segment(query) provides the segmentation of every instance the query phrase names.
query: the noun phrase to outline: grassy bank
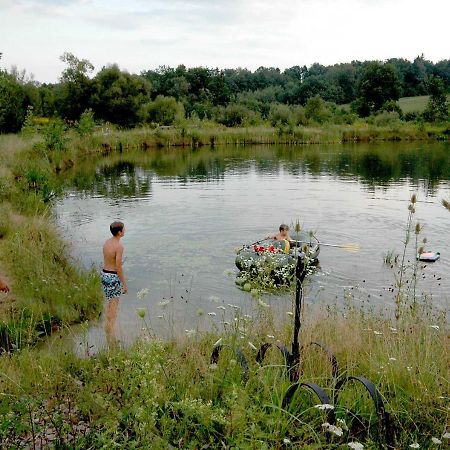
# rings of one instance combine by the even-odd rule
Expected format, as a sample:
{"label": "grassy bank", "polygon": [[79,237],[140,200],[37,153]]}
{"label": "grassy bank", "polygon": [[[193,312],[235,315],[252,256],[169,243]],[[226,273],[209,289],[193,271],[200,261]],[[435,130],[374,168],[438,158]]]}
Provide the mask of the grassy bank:
{"label": "grassy bank", "polygon": [[[290,405],[283,405],[283,396],[290,385],[283,368],[283,361],[278,351],[270,350],[263,365],[255,363],[256,349],[265,341],[289,343],[292,339],[291,323],[279,328],[264,302],[254,301],[253,317],[243,317],[235,307],[235,321],[221,332],[188,335],[183,341],[157,342],[148,328],[141,341],[129,350],[113,349],[97,355],[80,358],[60,342],[70,331],[70,325],[97,316],[101,306],[100,288],[96,274],[79,270],[69,256],[68,248],[52,225],[51,201],[68,177],[82,167],[82,160],[93,154],[106,155],[136,148],[232,144],[297,142],[270,128],[229,129],[213,127],[198,128],[119,131],[105,130],[81,137],[72,130],[65,134],[56,134],[53,144],[44,137],[36,136],[26,139],[16,136],[1,137],[0,144],[0,269],[11,282],[13,294],[1,295],[3,323],[1,333],[4,350],[22,350],[0,356],[0,442],[3,447],[27,446],[31,447],[118,448],[349,448],[348,442],[362,442],[367,449],[378,449],[385,445],[383,432],[378,429],[373,403],[365,391],[349,384],[334,401],[334,383],[329,362],[323,353],[308,343],[319,341],[334,351],[342,376],[362,375],[373,381],[380,392],[391,417],[397,448],[406,448],[418,442],[424,449],[433,446],[432,437],[444,442],[448,417],[448,392],[445,317],[434,310],[425,298],[411,299],[407,281],[415,267],[405,270],[405,277],[398,287],[397,320],[361,304],[358,298],[349,295],[343,308],[331,306],[323,310],[306,308],[301,338],[303,349],[301,379],[321,385],[332,401],[337,419],[335,429],[323,425],[331,420],[326,411],[314,407],[320,402],[307,390],[301,390]],[[297,129],[309,135],[301,143],[342,142],[344,132],[361,140],[398,139],[398,131],[366,124],[360,126]],[[406,124],[401,139],[433,139],[444,135],[444,127],[422,128]],[[211,364],[210,355],[214,345],[229,345],[216,364]],[[248,363],[248,373],[243,373],[239,357],[232,349],[240,347]],[[53,332],[54,336],[45,348],[29,346]]]}
{"label": "grassy bank", "polygon": [[[323,424],[330,420],[326,412],[314,406],[321,402],[306,389],[300,390],[289,405],[283,405],[283,397],[290,384],[282,368],[283,360],[279,352],[270,350],[262,367],[255,362],[256,348],[264,342],[279,340],[289,344],[292,328],[274,329],[269,311],[255,302],[255,311],[251,318],[236,313],[236,323],[221,334],[194,334],[181,341],[164,343],[143,337],[142,341],[126,351],[112,351],[82,360],[58,347],[57,340],[47,350],[33,351],[27,350],[13,357],[0,359],[3,392],[0,438],[9,446],[26,443],[73,445],[77,448],[207,448],[345,448],[350,441],[363,443],[366,449],[384,448],[384,434],[377,431],[377,416],[367,392],[350,383],[334,402],[337,428],[326,431]],[[448,416],[448,392],[445,317],[431,314],[425,307],[413,315],[406,314],[395,323],[379,314],[367,313],[349,303],[345,309],[329,308],[325,311],[305,309],[301,341],[304,346],[302,381],[318,383],[332,399],[334,382],[331,376],[331,367],[324,353],[306,344],[313,341],[322,342],[335,352],[342,376],[363,375],[372,380],[382,394],[395,434],[395,448],[406,448],[417,442],[424,448],[440,448],[432,444],[432,437],[444,441]],[[243,374],[237,355],[230,349],[223,351],[217,364],[210,364],[211,350],[215,344],[241,348],[248,362],[248,374]],[[369,431],[357,424],[372,424]]]}

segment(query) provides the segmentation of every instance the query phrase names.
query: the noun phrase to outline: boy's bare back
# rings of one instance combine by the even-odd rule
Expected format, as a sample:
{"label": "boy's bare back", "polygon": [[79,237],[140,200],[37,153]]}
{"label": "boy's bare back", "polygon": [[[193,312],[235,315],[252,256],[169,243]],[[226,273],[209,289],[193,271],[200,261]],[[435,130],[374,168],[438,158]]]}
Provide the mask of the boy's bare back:
{"label": "boy's bare back", "polygon": [[104,243],[103,247],[104,265],[103,264],[104,270],[117,271],[119,263],[121,265],[123,253],[123,246],[119,240],[113,237],[109,239]]}

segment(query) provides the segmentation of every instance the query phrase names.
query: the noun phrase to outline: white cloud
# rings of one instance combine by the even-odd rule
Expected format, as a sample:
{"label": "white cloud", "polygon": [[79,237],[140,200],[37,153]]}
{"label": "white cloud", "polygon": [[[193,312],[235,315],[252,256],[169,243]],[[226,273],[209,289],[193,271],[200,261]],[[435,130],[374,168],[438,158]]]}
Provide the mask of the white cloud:
{"label": "white cloud", "polygon": [[0,52],[4,53],[3,66],[16,65],[34,73],[38,80],[55,81],[63,68],[58,58],[64,51],[70,51],[81,57],[91,60],[98,70],[107,63],[116,62],[122,67],[134,72],[164,64],[174,66],[179,64],[225,67],[243,66],[253,68],[263,65],[283,68],[298,64],[347,62],[356,59],[386,59],[390,57],[405,57],[411,59],[422,53],[431,60],[448,59],[446,20],[450,12],[447,0],[430,0],[426,3],[416,0],[281,0],[277,2],[270,0],[131,0],[127,2],[115,0],[0,0]]}

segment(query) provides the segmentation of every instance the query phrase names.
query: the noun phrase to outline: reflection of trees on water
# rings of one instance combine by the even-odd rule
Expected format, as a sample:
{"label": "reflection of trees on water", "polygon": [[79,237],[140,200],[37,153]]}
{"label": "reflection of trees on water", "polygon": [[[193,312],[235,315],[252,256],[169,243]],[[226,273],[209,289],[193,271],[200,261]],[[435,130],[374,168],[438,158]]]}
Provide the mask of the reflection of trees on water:
{"label": "reflection of trees on water", "polygon": [[137,198],[148,195],[151,190],[151,174],[144,170],[137,168],[133,162],[127,161],[119,161],[112,164],[101,165],[90,170],[84,170],[84,167],[79,170],[72,176],[71,183],[71,187],[91,195],[112,198]]}
{"label": "reflection of trees on water", "polygon": [[343,179],[353,178],[358,180],[369,190],[379,187],[387,187],[392,183],[407,180],[413,184],[426,183],[428,190],[431,194],[439,182],[449,180],[450,168],[450,146],[446,143],[422,144],[391,144],[365,144],[330,146],[252,146],[243,147],[226,146],[213,149],[203,148],[194,150],[177,148],[140,152],[134,152],[86,162],[79,168],[72,171],[68,183],[72,188],[89,193],[110,197],[138,197],[149,194],[151,187],[151,178],[153,173],[161,177],[173,179],[184,183],[217,180],[223,179],[226,171],[246,175],[252,170],[260,174],[276,174],[282,169],[285,173],[295,176],[307,174],[315,176],[328,175]]}

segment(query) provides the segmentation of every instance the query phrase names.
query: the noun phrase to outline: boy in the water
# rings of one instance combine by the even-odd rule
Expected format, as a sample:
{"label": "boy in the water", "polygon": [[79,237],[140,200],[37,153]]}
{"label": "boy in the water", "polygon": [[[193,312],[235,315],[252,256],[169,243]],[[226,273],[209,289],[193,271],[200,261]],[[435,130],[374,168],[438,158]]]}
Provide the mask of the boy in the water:
{"label": "boy in the water", "polygon": [[103,246],[103,254],[104,262],[101,277],[102,284],[105,296],[108,301],[106,316],[106,321],[105,328],[108,340],[114,339],[114,328],[117,314],[119,299],[122,293],[127,293],[128,289],[122,266],[122,261],[124,248],[120,240],[125,235],[125,228],[123,222],[115,221],[110,226],[112,237],[105,242]]}
{"label": "boy in the water", "polygon": [[292,240],[289,234],[289,226],[285,224],[281,224],[279,228],[279,233],[275,234],[276,235],[267,236],[266,239],[271,239],[279,241],[284,240],[290,241]]}

